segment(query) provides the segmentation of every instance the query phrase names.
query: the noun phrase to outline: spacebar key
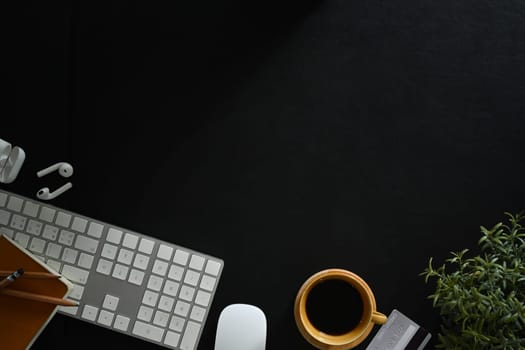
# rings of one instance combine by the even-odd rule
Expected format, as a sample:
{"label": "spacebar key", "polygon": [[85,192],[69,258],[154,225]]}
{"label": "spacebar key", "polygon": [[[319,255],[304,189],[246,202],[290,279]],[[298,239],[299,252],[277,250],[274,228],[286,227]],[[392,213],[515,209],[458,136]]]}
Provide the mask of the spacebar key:
{"label": "spacebar key", "polygon": [[164,329],[154,326],[138,321],[136,321],[132,332],[136,335],[155,341],[160,342],[164,333]]}

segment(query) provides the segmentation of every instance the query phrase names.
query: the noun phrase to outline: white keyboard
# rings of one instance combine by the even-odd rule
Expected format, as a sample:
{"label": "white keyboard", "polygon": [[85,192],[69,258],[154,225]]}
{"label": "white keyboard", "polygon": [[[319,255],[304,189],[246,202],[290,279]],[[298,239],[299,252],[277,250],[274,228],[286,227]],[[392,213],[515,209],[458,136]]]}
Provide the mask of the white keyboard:
{"label": "white keyboard", "polygon": [[0,189],[0,232],[12,238],[74,284],[70,298],[79,302],[79,307],[60,307],[60,313],[172,349],[189,350],[196,349],[223,269],[224,260],[142,234],[96,220]]}

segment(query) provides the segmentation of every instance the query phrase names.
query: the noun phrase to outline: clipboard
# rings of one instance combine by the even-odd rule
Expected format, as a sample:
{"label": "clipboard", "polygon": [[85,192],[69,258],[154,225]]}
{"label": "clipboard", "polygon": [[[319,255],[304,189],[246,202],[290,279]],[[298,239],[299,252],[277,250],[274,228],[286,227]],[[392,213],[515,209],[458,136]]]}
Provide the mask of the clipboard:
{"label": "clipboard", "polygon": [[[11,350],[28,350],[58,310],[58,305],[19,298],[0,294],[0,347]],[[30,252],[13,240],[0,232],[0,270],[14,271],[22,267],[25,271],[54,273],[58,275],[59,273],[39,260]],[[25,279],[21,276],[7,288],[62,298],[66,297],[73,291],[73,284],[63,277],[55,279]]]}

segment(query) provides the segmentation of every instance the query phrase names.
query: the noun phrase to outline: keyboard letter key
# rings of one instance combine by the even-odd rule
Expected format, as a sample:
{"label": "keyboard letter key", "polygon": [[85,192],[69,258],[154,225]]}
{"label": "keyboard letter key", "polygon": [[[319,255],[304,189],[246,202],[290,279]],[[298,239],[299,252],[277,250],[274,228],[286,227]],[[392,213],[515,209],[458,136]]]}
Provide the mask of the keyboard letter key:
{"label": "keyboard letter key", "polygon": [[85,230],[87,225],[87,220],[79,217],[75,217],[73,220],[73,222],[71,228],[76,231],[82,233],[84,233]]}
{"label": "keyboard letter key", "polygon": [[150,240],[143,238],[142,238],[139,245],[138,250],[143,253],[147,254],[151,254],[153,250],[154,244],[154,242]]}
{"label": "keyboard letter key", "polygon": [[98,224],[100,223],[91,222],[89,226],[87,234],[91,236],[96,238],[100,238],[102,234],[103,226],[104,225]]}
{"label": "keyboard letter key", "polygon": [[23,202],[23,200],[22,199],[17,197],[11,196],[8,203],[7,208],[17,212],[20,212],[22,208]]}
{"label": "keyboard letter key", "polygon": [[0,209],[0,224],[4,225],[8,225],[11,214],[9,212],[2,209]]}

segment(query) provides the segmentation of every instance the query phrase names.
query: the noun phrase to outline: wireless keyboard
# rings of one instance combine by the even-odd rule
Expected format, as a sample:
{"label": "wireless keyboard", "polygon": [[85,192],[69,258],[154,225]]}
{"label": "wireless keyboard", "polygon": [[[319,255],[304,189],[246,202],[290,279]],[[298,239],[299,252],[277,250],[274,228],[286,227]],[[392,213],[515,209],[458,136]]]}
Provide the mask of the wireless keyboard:
{"label": "wireless keyboard", "polygon": [[196,251],[90,218],[12,193],[0,189],[0,231],[16,241],[74,284],[74,288],[69,297],[79,302],[79,307],[60,307],[59,312],[63,314],[172,349],[189,350],[196,349],[223,269],[223,260]]}

